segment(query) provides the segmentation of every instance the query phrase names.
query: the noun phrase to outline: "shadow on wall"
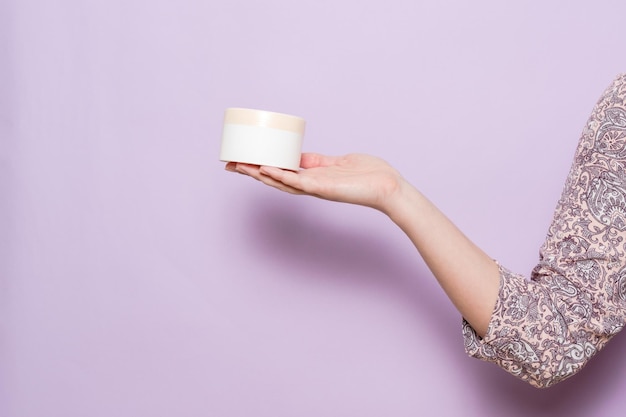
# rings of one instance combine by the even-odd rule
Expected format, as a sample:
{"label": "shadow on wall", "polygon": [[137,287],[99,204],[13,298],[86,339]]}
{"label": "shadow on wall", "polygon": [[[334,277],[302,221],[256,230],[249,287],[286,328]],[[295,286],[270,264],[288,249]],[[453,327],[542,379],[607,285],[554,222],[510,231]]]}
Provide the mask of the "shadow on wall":
{"label": "shadow on wall", "polygon": [[[255,247],[296,270],[318,271],[316,278],[354,286],[373,286],[377,292],[390,294],[395,301],[410,307],[421,324],[425,321],[422,317],[437,317],[427,320],[428,335],[453,355],[458,354],[459,345],[450,346],[449,327],[439,325],[441,320],[458,320],[458,316],[450,304],[441,302],[443,296],[440,290],[423,263],[405,255],[397,253],[389,242],[376,236],[366,228],[358,230],[345,228],[340,230],[310,214],[310,209],[255,200],[249,219],[249,229],[252,236],[264,243]],[[468,388],[489,407],[488,415],[497,415],[499,411],[509,416],[602,416],[607,399],[615,396],[626,375],[626,363],[623,353],[626,348],[626,339],[619,335],[577,375],[547,390],[539,390],[506,374],[495,366],[472,359],[466,368],[471,370],[474,383]]]}
{"label": "shadow on wall", "polygon": [[[290,201],[286,204],[266,202],[259,199],[254,201],[254,210],[250,212],[248,228],[256,250],[269,258],[277,259],[292,271],[307,271],[309,274],[290,274],[290,279],[301,279],[301,275],[310,277],[312,272],[316,280],[329,282],[333,284],[360,288],[369,287],[382,296],[387,296],[414,312],[416,317],[422,317],[426,314],[456,323],[460,333],[460,317],[447,300],[416,252],[406,252],[399,254],[389,236],[380,237],[366,227],[359,229],[338,226],[329,219],[312,212],[311,204],[294,207],[294,202]],[[432,336],[440,341],[450,338],[447,329],[440,321],[416,319],[425,325]],[[396,227],[390,221],[389,228]],[[405,245],[411,245],[407,238]]]}

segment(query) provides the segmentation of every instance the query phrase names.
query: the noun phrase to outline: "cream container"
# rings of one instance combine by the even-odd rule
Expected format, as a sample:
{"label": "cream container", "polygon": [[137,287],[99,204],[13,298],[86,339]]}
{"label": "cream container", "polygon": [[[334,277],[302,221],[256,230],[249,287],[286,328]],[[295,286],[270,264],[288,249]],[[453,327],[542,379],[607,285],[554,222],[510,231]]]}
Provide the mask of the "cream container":
{"label": "cream container", "polygon": [[225,112],[222,138],[220,156],[220,160],[228,162],[240,162],[258,165],[267,165],[295,171],[299,170],[303,136],[305,125],[305,120],[299,117],[285,114],[259,110],[239,108],[228,108]]}

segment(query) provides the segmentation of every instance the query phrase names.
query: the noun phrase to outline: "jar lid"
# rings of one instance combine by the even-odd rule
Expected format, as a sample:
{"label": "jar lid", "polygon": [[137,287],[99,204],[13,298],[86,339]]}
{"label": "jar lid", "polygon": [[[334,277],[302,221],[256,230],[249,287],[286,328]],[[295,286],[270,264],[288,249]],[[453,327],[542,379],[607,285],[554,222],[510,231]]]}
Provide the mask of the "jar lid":
{"label": "jar lid", "polygon": [[305,120],[297,116],[261,110],[242,108],[229,108],[225,110],[224,124],[237,124],[272,128],[289,131],[296,133],[303,134],[305,126]]}

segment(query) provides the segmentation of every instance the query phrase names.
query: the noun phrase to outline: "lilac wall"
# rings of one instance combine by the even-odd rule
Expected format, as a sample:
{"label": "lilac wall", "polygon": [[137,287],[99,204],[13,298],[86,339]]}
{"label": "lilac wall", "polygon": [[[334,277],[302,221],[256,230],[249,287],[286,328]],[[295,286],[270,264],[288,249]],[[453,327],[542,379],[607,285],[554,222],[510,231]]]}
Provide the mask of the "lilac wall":
{"label": "lilac wall", "polygon": [[495,368],[464,356],[459,319],[402,233],[377,212],[279,193],[241,176],[226,173],[217,159],[223,109],[232,105],[299,114],[308,120],[305,149],[337,154],[352,151],[378,154],[394,164],[497,260],[519,272],[531,271],[580,133],[593,104],[616,73],[626,71],[623,27],[626,5],[622,0],[517,2],[488,1],[238,0],[123,0],[83,1],[3,0],[0,11],[0,415],[9,417],[254,416],[377,416],[454,415],[477,416],[612,416],[622,409],[626,379],[625,338],[619,337],[578,376],[548,391],[534,390]]}

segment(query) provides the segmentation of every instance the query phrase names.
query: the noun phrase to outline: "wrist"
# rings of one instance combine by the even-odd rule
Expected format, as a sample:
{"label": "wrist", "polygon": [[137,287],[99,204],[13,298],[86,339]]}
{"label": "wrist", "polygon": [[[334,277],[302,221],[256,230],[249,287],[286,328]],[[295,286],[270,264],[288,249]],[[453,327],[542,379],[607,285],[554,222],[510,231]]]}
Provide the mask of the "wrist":
{"label": "wrist", "polygon": [[415,213],[416,206],[423,197],[419,191],[411,184],[402,177],[398,176],[394,186],[390,191],[384,200],[380,210],[396,223],[401,223],[403,218],[410,212],[414,215]]}

